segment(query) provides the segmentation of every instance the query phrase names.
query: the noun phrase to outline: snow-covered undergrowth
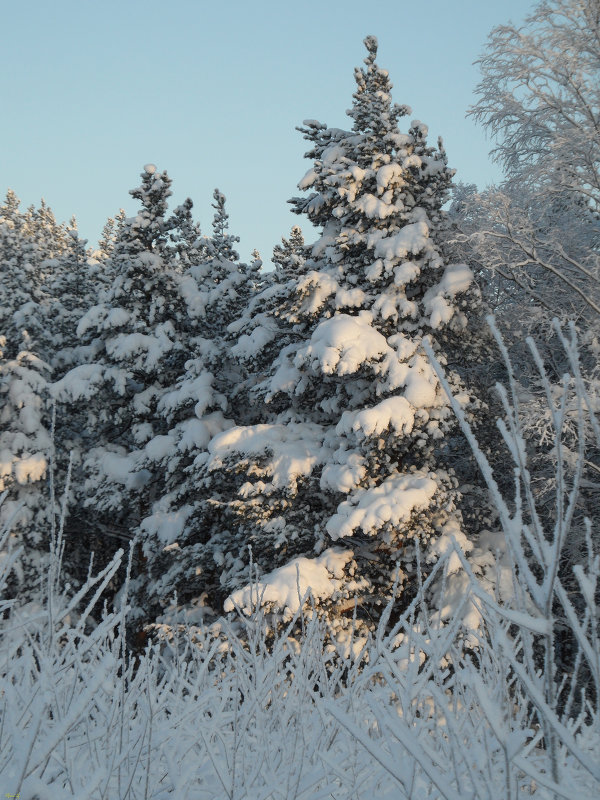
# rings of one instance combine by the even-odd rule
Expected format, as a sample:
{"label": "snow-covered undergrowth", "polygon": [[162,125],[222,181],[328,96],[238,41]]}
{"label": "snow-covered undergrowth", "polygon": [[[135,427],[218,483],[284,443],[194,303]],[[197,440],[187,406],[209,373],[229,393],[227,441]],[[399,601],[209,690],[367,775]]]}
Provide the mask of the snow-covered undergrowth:
{"label": "snow-covered undergrowth", "polygon": [[[574,338],[562,340],[572,368],[572,379],[565,378],[562,395],[548,391],[548,407],[556,433],[556,518],[550,522],[537,516],[516,400],[504,395],[507,424],[503,430],[515,471],[515,498],[502,497],[483,453],[471,442],[497,506],[502,564],[511,563],[512,593],[492,594],[474,574],[460,547],[446,551],[429,574],[412,606],[399,617],[391,605],[360,653],[349,641],[335,651],[324,625],[306,604],[279,633],[260,609],[258,580],[255,612],[207,629],[152,643],[141,656],[129,656],[125,643],[127,591],[122,592],[122,611],[99,613],[96,599],[116,571],[120,555],[74,597],[60,590],[61,531],[54,533],[44,606],[4,607],[0,633],[0,791],[24,800],[146,799],[324,800],[348,798],[444,798],[448,800],[516,800],[522,798],[585,800],[600,795],[600,653],[597,598],[600,569],[596,530],[576,513],[582,462],[586,455],[585,432],[599,433],[578,365]],[[581,438],[575,461],[560,448],[567,410],[575,407]],[[581,524],[585,541],[572,576],[564,576],[560,559]],[[458,559],[462,566],[462,594],[456,603],[456,573],[449,579]],[[0,589],[13,565],[16,552],[0,564]]]}
{"label": "snow-covered undergrowth", "polygon": [[[267,647],[266,624],[259,614],[245,623],[244,636],[207,637],[193,645],[151,647],[137,660],[124,655],[122,615],[106,614],[93,630],[86,630],[85,615],[75,619],[59,596],[49,596],[45,609],[29,609],[27,619],[12,614],[2,633],[0,680],[0,772],[3,790],[24,800],[54,800],[94,798],[311,798],[471,798],[495,800],[520,796],[590,798],[600,790],[600,737],[598,713],[592,706],[576,723],[563,724],[555,713],[542,718],[531,705],[546,709],[540,677],[517,673],[509,624],[536,627],[532,617],[490,610],[475,647],[465,648],[465,632],[457,621],[439,628],[421,607],[408,612],[386,636],[382,628],[368,645],[368,659],[348,660],[325,651],[324,632],[315,619],[305,621],[299,648],[284,633]],[[553,782],[551,756],[544,742],[548,725],[558,737],[559,780]],[[96,578],[87,587],[91,596],[102,582]],[[463,599],[485,608],[474,594]]]}

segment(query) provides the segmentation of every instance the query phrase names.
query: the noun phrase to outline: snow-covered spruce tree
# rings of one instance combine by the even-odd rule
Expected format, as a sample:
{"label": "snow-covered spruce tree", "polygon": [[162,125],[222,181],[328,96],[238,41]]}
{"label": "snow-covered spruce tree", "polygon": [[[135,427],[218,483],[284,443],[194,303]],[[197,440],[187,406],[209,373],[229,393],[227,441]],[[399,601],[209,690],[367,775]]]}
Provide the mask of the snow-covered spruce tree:
{"label": "snow-covered spruce tree", "polygon": [[217,187],[213,193],[213,198],[214,202],[212,206],[215,210],[212,226],[212,243],[214,255],[219,257],[226,261],[233,262],[239,259],[239,255],[235,249],[235,244],[239,243],[239,237],[229,233],[229,216],[226,210],[226,197]]}
{"label": "snow-covered spruce tree", "polygon": [[209,441],[217,434],[233,425],[233,420],[248,412],[236,398],[236,390],[247,377],[247,367],[235,351],[235,343],[239,337],[236,322],[248,306],[259,282],[260,258],[255,258],[248,264],[240,261],[235,246],[240,239],[230,233],[224,195],[217,189],[213,194],[215,211],[211,237],[200,237],[186,249],[187,268],[183,273],[180,288],[190,322],[190,335],[186,341],[186,360],[177,379],[157,404],[157,410],[163,417],[164,432],[147,442],[140,465],[152,471],[162,470],[165,483],[139,529],[145,561],[145,573],[132,587],[136,612],[150,620],[172,602],[173,594],[188,582],[187,573],[195,574],[195,561],[187,549],[182,555],[172,546],[175,540],[193,541],[203,536],[206,495],[202,488],[200,473]]}
{"label": "snow-covered spruce tree", "polygon": [[24,348],[22,340],[24,330],[28,342],[35,342],[35,350],[37,355],[48,360],[54,345],[47,317],[48,303],[47,281],[54,267],[53,257],[62,254],[66,249],[70,238],[66,232],[66,227],[57,223],[51,210],[43,201],[40,209],[30,208],[25,212],[19,211],[19,201],[14,192],[9,190],[4,204],[0,206],[0,256],[2,287],[2,303],[0,307],[0,333],[6,337],[5,354],[11,357]]}
{"label": "snow-covered spruce tree", "polygon": [[61,378],[69,368],[88,360],[87,348],[81,345],[77,330],[78,323],[89,308],[97,303],[100,296],[108,287],[107,279],[103,264],[92,256],[87,246],[87,240],[80,238],[76,228],[70,228],[67,247],[60,256],[43,262],[45,277],[44,287],[48,309],[48,314],[52,321],[52,336],[53,344],[52,363],[54,370],[54,380]]}
{"label": "snow-covered spruce tree", "polygon": [[[263,381],[278,354],[293,342],[297,342],[302,336],[295,324],[294,314],[291,310],[297,281],[307,270],[306,263],[309,250],[305,245],[300,227],[296,225],[292,228],[289,240],[282,236],[281,244],[274,247],[272,261],[275,265],[275,270],[262,274],[256,285],[256,290],[239,318],[229,326],[228,331],[236,339],[230,351],[246,377],[237,384],[233,400],[234,406],[237,410],[236,421],[247,424],[265,421],[264,394]],[[269,405],[269,417],[275,413],[276,403]]]}
{"label": "snow-covered spruce tree", "polygon": [[[282,236],[281,245],[275,245],[272,260],[276,269],[262,275],[255,292],[240,317],[229,326],[229,331],[236,339],[231,351],[246,376],[236,387],[234,402],[240,413],[236,417],[237,421],[246,423],[265,422],[264,396],[265,392],[264,379],[275,359],[285,348],[302,339],[302,325],[298,323],[295,312],[295,298],[297,281],[310,270],[306,263],[311,250],[305,246],[300,226],[294,225],[291,231],[289,240]],[[269,407],[268,418],[272,418],[278,405],[274,402]],[[288,404],[284,397],[283,408]]]}
{"label": "snow-covered spruce tree", "polygon": [[49,390],[50,367],[30,350],[23,349],[13,357],[5,357],[3,350],[5,339],[0,336],[0,491],[8,493],[0,507],[0,528],[10,527],[12,544],[24,547],[17,569],[8,582],[11,594],[23,602],[39,598],[42,580],[48,560],[53,508],[48,482],[54,446],[50,432],[52,405]]}
{"label": "snow-covered spruce tree", "polygon": [[[431,335],[438,358],[448,364],[447,355],[468,347],[469,358],[477,358],[477,339],[469,329],[465,313],[468,303],[477,304],[476,292],[468,296],[472,273],[463,265],[445,264],[441,251],[446,223],[442,208],[451,178],[443,150],[427,146],[425,126],[415,121],[407,134],[400,133],[397,120],[409,111],[391,103],[389,76],[375,64],[377,41],[368,36],[366,68],[356,70],[357,89],[351,111],[353,129],[344,132],[310,120],[302,130],[311,144],[312,167],[299,185],[311,195],[291,201],[296,211],[322,229],[299,278],[287,284],[285,296],[271,317],[288,335],[269,369],[255,377],[254,398],[263,398],[260,423],[230,428],[210,441],[207,456],[198,459],[200,487],[209,499],[203,505],[203,527],[194,537],[176,536],[170,544],[187,567],[171,584],[181,600],[207,593],[212,604],[250,606],[249,546],[260,573],[264,603],[290,611],[298,606],[298,593],[311,587],[315,601],[335,619],[352,608],[357,594],[360,617],[370,626],[398,583],[403,603],[415,593],[417,539],[426,559],[447,544],[451,533],[468,548],[457,506],[461,498],[446,458],[452,421],[449,405],[421,348],[423,337]],[[266,319],[264,347],[273,347]],[[460,380],[453,372],[454,387],[460,393]]]}
{"label": "snow-covered spruce tree", "polygon": [[[13,521],[14,536],[25,545],[23,577],[24,583],[19,592],[22,599],[32,598],[36,591],[35,575],[39,575],[39,560],[47,557],[52,524],[51,479],[57,496],[61,495],[65,485],[71,448],[85,450],[80,441],[85,435],[84,414],[65,413],[59,408],[53,424],[52,382],[61,377],[68,367],[81,362],[83,355],[76,336],[77,321],[98,295],[98,264],[87,256],[84,240],[79,239],[74,222],[69,227],[58,224],[50,208],[43,202],[39,209],[31,208],[21,214],[15,195],[9,192],[6,204],[0,209],[0,260],[2,268],[0,335],[4,337],[0,382],[4,401],[1,424],[4,482],[9,494],[0,516],[4,522],[21,503],[24,511]],[[75,515],[77,504],[71,496],[68,508]],[[54,441],[50,435],[55,423]]]}
{"label": "snow-covered spruce tree", "polygon": [[[56,332],[53,325],[45,284],[45,276],[48,270],[45,257],[50,254],[53,240],[61,240],[63,228],[57,225],[51,212],[44,204],[39,215],[32,208],[22,214],[17,197],[9,190],[5,204],[0,207],[0,489],[8,494],[0,506],[0,527],[9,526],[14,544],[24,546],[19,568],[10,579],[10,591],[23,602],[38,598],[44,561],[48,558],[54,508],[51,501],[50,480],[55,447],[51,436],[52,418],[52,402],[49,391]],[[55,473],[56,484],[62,483]],[[33,230],[32,219],[37,227]]]}
{"label": "snow-covered spruce tree", "polygon": [[306,262],[306,253],[304,239],[300,226],[294,225],[291,230],[290,236],[289,240],[282,236],[282,244],[274,246],[272,261],[275,265],[277,277],[281,282],[292,278],[296,278],[304,272],[304,266]]}
{"label": "snow-covered spruce tree", "polygon": [[20,330],[27,315],[27,328],[31,328],[28,321],[36,316],[28,312],[35,304],[39,282],[35,275],[35,245],[24,232],[25,218],[19,209],[20,202],[13,191],[9,190],[4,203],[0,207],[0,252],[2,300],[0,307],[0,326],[2,334],[7,340],[4,350],[6,355],[13,355],[21,349],[21,337]]}
{"label": "snow-covered spruce tree", "polygon": [[192,213],[193,201],[187,197],[182,204],[175,209],[169,222],[170,232],[169,237],[172,256],[176,258],[182,271],[187,268],[199,262],[204,251],[200,227],[198,223],[194,221]]}
{"label": "snow-covered spruce tree", "polygon": [[74,367],[53,387],[57,398],[78,413],[84,410],[86,417],[85,427],[94,439],[82,466],[85,479],[81,488],[82,499],[88,510],[86,532],[93,541],[82,542],[83,552],[94,550],[104,558],[112,555],[119,540],[132,537],[135,527],[144,516],[162,479],[161,475],[140,467],[144,445],[164,431],[164,419],[157,409],[158,403],[180,373],[186,354],[182,331],[187,327],[187,314],[179,289],[181,276],[172,263],[169,238],[174,222],[166,217],[171,181],[166,172],[159,172],[154,165],[147,165],[142,174],[142,184],[130,193],[141,202],[141,208],[136,216],[124,220],[108,262],[108,270],[116,275],[111,286],[81,318],[76,330],[82,345],[88,348],[88,362]]}
{"label": "snow-covered spruce tree", "polygon": [[101,236],[98,243],[98,249],[94,252],[94,256],[99,260],[103,262],[107,262],[112,254],[115,243],[119,237],[126,218],[125,210],[120,209],[117,215],[109,218],[103,227]]}
{"label": "snow-covered spruce tree", "polygon": [[[88,341],[83,343],[78,334],[78,323],[85,313],[97,303],[108,286],[108,273],[104,264],[91,254],[86,240],[79,237],[76,228],[69,229],[68,249],[55,259],[45,261],[47,306],[53,345],[50,358],[53,384],[62,385],[61,380],[71,369],[89,364],[96,354],[95,347]],[[56,484],[62,492],[71,463],[68,497],[65,508],[67,513],[65,533],[66,565],[79,580],[84,580],[88,564],[89,511],[83,507],[85,498],[83,460],[95,443],[94,431],[89,428],[89,410],[87,404],[59,403],[56,407],[54,430],[54,460],[53,467]],[[51,385],[50,392],[60,399],[61,393]]]}
{"label": "snow-covered spruce tree", "polygon": [[226,335],[228,325],[238,316],[245,307],[257,281],[260,264],[255,258],[248,264],[241,262],[236,247],[240,237],[229,233],[229,217],[226,207],[226,196],[217,187],[214,191],[212,207],[215,211],[212,223],[212,235],[208,237],[199,237],[190,249],[190,262],[188,279],[183,289],[191,314],[198,319],[199,333],[207,338],[218,340]]}
{"label": "snow-covered spruce tree", "polygon": [[26,211],[24,217],[24,231],[33,243],[39,260],[52,259],[64,252],[69,247],[69,230],[77,226],[73,217],[69,224],[58,223],[52,210],[42,197],[38,209],[32,204]]}

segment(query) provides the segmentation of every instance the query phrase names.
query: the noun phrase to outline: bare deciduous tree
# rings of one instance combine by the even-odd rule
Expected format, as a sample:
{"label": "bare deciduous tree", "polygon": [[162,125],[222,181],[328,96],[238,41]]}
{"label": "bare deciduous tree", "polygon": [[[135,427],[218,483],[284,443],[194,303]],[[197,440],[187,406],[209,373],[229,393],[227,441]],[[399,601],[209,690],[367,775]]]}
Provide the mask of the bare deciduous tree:
{"label": "bare deciduous tree", "polygon": [[463,242],[470,245],[470,258],[492,270],[502,288],[522,295],[525,307],[547,308],[562,317],[585,319],[585,326],[597,323],[600,312],[600,7],[599,0],[542,0],[519,28],[511,24],[496,27],[490,34],[484,55],[478,60],[483,77],[477,88],[478,99],[470,112],[494,138],[493,158],[504,168],[505,180],[500,188],[464,193],[453,209],[463,233]]}

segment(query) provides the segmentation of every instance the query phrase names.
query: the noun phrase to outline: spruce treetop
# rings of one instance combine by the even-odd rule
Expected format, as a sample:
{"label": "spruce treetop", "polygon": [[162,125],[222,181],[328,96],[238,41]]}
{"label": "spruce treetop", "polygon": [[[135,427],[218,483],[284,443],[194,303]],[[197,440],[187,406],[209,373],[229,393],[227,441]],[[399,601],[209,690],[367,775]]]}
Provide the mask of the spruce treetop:
{"label": "spruce treetop", "polygon": [[239,261],[239,255],[233,246],[240,241],[239,237],[229,234],[229,216],[225,209],[226,197],[218,188],[215,188],[213,195],[214,202],[211,207],[215,210],[212,226],[212,244],[215,256],[219,257],[231,262]]}
{"label": "spruce treetop", "polygon": [[306,259],[306,250],[303,235],[300,226],[294,225],[291,230],[290,236],[289,240],[282,236],[281,245],[278,244],[274,246],[272,261],[275,265],[275,270],[278,280],[284,281],[296,278],[303,273]]}
{"label": "spruce treetop", "polygon": [[[352,130],[345,131],[310,120],[300,130],[313,147],[306,155],[314,164],[297,186],[309,195],[290,199],[295,214],[306,214],[311,222],[323,231],[320,238],[307,252],[306,277],[299,287],[300,302],[298,313],[310,309],[311,314],[357,312],[358,307],[369,308],[381,319],[396,323],[403,319],[412,327],[416,318],[429,316],[427,308],[418,309],[412,298],[425,295],[426,289],[441,278],[442,259],[433,240],[447,225],[442,208],[447,198],[452,175],[440,140],[437,149],[427,144],[427,127],[419,121],[413,121],[407,133],[399,131],[398,120],[410,109],[392,103],[389,75],[376,64],[377,45],[374,36],[365,40],[368,52],[364,68],[356,68],[355,75],[357,85],[353,106],[347,113],[355,121]],[[316,276],[328,273],[328,291],[323,291],[323,279]]]}
{"label": "spruce treetop", "polygon": [[144,251],[148,251],[161,253],[165,246],[168,232],[165,217],[168,199],[171,195],[171,181],[166,172],[158,172],[154,164],[147,164],[141,174],[142,181],[141,185],[128,192],[132,197],[140,201],[142,207],[135,217],[125,220],[116,248],[117,253],[125,247],[128,254],[132,255]]}
{"label": "spruce treetop", "polygon": [[364,61],[366,68],[356,67],[354,73],[357,89],[353,96],[353,107],[346,112],[354,121],[353,131],[364,134],[369,133],[372,139],[380,140],[388,134],[394,132],[399,118],[411,113],[410,107],[391,103],[391,90],[394,86],[389,79],[388,72],[378,67],[376,60],[378,44],[375,36],[368,36],[363,40],[369,54]]}

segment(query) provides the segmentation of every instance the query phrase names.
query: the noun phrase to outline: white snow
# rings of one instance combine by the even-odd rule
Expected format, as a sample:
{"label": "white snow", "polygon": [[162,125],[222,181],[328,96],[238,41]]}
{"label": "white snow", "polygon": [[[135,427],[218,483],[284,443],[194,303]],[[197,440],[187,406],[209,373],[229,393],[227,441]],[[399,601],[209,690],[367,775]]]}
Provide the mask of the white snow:
{"label": "white snow", "polygon": [[119,362],[131,359],[136,356],[141,357],[143,366],[147,369],[153,369],[157,367],[161,358],[174,347],[173,343],[157,325],[156,335],[150,335],[139,333],[120,334],[108,340],[105,345],[107,354]]}
{"label": "white snow", "polygon": [[394,283],[396,286],[403,287],[410,282],[419,276],[421,269],[420,265],[412,261],[405,261],[400,264],[395,266],[393,271],[394,273]]}
{"label": "white snow", "polygon": [[437,380],[433,370],[425,358],[420,355],[418,355],[413,358],[404,382],[404,397],[416,408],[429,408],[438,405],[440,401],[437,400]]}
{"label": "white snow", "polygon": [[267,574],[259,581],[234,592],[226,599],[224,606],[225,612],[232,611],[237,606],[249,616],[259,600],[261,605],[269,605],[284,612],[284,618],[290,619],[297,610],[309,591],[317,603],[331,596],[342,588],[345,567],[353,557],[353,551],[336,548],[329,548],[316,558],[312,559],[303,557],[296,558],[286,565]]}
{"label": "white snow", "polygon": [[231,349],[233,355],[244,360],[252,358],[262,351],[267,344],[272,341],[275,335],[275,331],[259,324],[258,326],[254,328],[250,334],[243,334]]}
{"label": "white snow", "polygon": [[196,318],[200,317],[204,314],[208,299],[208,292],[202,291],[199,287],[198,282],[193,276],[193,274],[188,274],[181,277],[179,284],[179,290],[186,304],[187,311],[191,317]]}
{"label": "white snow", "polygon": [[298,184],[298,188],[301,190],[305,190],[311,187],[318,178],[318,174],[314,168],[312,168],[307,171],[305,175]]}
{"label": "white snow", "polygon": [[403,259],[409,255],[417,255],[423,252],[428,245],[429,227],[425,219],[405,225],[397,234],[383,238],[371,234],[367,241],[369,247],[374,247],[376,259],[380,257],[387,261],[392,261],[396,259]]}
{"label": "white snow", "polygon": [[402,167],[396,163],[391,163],[380,167],[377,172],[376,179],[379,194],[381,194],[388,189],[391,183],[395,186],[402,186],[405,182]]}
{"label": "white snow", "polygon": [[345,156],[345,148],[341,145],[335,142],[324,149],[321,159],[324,166],[331,166],[341,159]]}
{"label": "white snow", "polygon": [[308,344],[299,350],[295,360],[297,366],[307,364],[315,371],[320,371],[327,375],[336,373],[341,376],[354,373],[366,362],[380,360],[382,356],[390,350],[385,337],[372,327],[370,314],[362,313],[356,317],[340,314],[321,322],[314,331]]}
{"label": "white snow", "polygon": [[78,323],[76,331],[78,337],[82,337],[89,329],[98,327],[101,321],[105,318],[106,310],[104,304],[100,304],[91,307],[83,316]]}
{"label": "white snow", "polygon": [[37,453],[14,461],[13,467],[16,481],[22,485],[35,482],[41,480],[46,473],[48,463],[45,455],[41,453]]}
{"label": "white snow", "polygon": [[406,336],[403,334],[399,333],[393,335],[388,338],[388,344],[394,348],[400,360],[404,361],[410,358],[415,352],[418,347],[418,339]]}
{"label": "white snow", "polygon": [[473,279],[473,272],[465,264],[456,264],[447,267],[440,282],[428,290],[424,297],[423,303],[432,328],[436,329],[450,320],[454,313],[455,309],[447,300],[452,299],[458,294],[467,291]]}
{"label": "white snow", "polygon": [[329,296],[336,294],[340,290],[340,286],[333,276],[314,271],[310,271],[305,277],[298,282],[296,291],[301,296],[305,296],[302,307],[304,313],[311,314],[317,314]]}
{"label": "white snow", "polygon": [[165,511],[159,508],[153,514],[142,521],[140,528],[146,535],[146,541],[151,541],[155,535],[158,539],[166,548],[174,544],[184,531],[188,519],[193,510],[193,506],[189,505],[184,505],[176,511]]}
{"label": "white snow", "polygon": [[223,401],[216,393],[213,387],[214,377],[211,372],[202,372],[194,377],[185,376],[174,389],[165,393],[158,403],[158,410],[168,416],[191,400],[195,405],[195,414],[200,419],[212,404],[222,405]]}
{"label": "white snow", "polygon": [[[210,442],[208,468],[213,469],[220,467],[225,459],[232,454],[245,456],[252,455],[269,454],[270,458],[263,474],[270,478],[273,488],[294,488],[299,477],[310,475],[315,466],[324,461],[328,452],[322,445],[323,431],[319,425],[307,423],[290,423],[286,425],[278,424],[263,424],[251,426],[236,426],[218,435]],[[247,486],[244,491],[249,491]]]}
{"label": "white snow", "polygon": [[12,474],[12,470],[14,458],[12,451],[6,448],[2,448],[0,451],[0,491],[4,491],[5,487],[5,483],[4,479],[8,477]]}
{"label": "white snow", "polygon": [[375,535],[386,523],[395,526],[408,520],[413,512],[426,508],[435,494],[437,487],[436,481],[427,475],[417,472],[407,475],[393,476],[386,479],[378,486],[368,489],[360,489],[339,505],[337,511],[327,523],[326,528],[332,540],[352,536],[355,530],[360,529],[367,535]]}
{"label": "white snow", "polygon": [[427,125],[418,119],[411,120],[411,129],[418,131],[422,134],[423,138],[427,138],[428,136],[429,129]]}
{"label": "white snow", "polygon": [[377,259],[376,261],[365,270],[365,278],[370,282],[376,282],[381,276],[383,272],[383,263],[381,259]]}
{"label": "white snow", "polygon": [[336,461],[327,463],[323,469],[320,481],[321,488],[325,490],[330,490],[347,493],[354,489],[365,477],[367,472],[364,457],[359,453],[355,451],[344,451],[341,453],[337,452],[334,457]]}
{"label": "white snow", "polygon": [[345,411],[336,428],[337,434],[343,434],[351,431],[360,432],[366,436],[370,436],[381,433],[390,427],[398,433],[408,434],[413,430],[415,411],[413,405],[404,397],[398,396],[385,399],[374,407],[363,409],[359,411]]}
{"label": "white snow", "polygon": [[419,168],[422,166],[422,162],[421,158],[417,155],[413,153],[404,158],[402,164],[403,169],[408,169],[414,167]]}
{"label": "white snow", "polygon": [[131,313],[125,309],[119,307],[115,308],[111,308],[106,315],[104,319],[103,328],[117,328],[126,324],[131,319]]}
{"label": "white snow", "polygon": [[218,411],[204,416],[200,419],[194,417],[183,421],[177,425],[176,429],[178,436],[177,449],[181,452],[186,452],[192,450],[197,450],[201,451],[206,449],[211,439],[219,433],[233,426],[233,424],[230,420],[226,420],[221,411]]}
{"label": "white snow", "polygon": [[277,365],[274,373],[268,383],[268,391],[266,397],[268,403],[278,392],[291,394],[295,391],[301,376],[299,369],[291,361],[295,353],[296,345],[294,344],[284,349],[275,363]]}
{"label": "white snow", "polygon": [[138,444],[143,444],[149,441],[154,436],[154,430],[151,422],[146,421],[146,422],[135,423],[131,429],[133,440]]}
{"label": "white snow", "polygon": [[20,403],[15,403],[16,408],[18,408],[18,418],[21,429],[26,434],[35,434],[42,426],[41,419],[39,398],[30,395],[28,396],[21,395],[19,399]]}
{"label": "white snow", "polygon": [[83,364],[72,369],[61,379],[51,386],[51,394],[59,401],[63,402],[76,401],[82,399],[89,399],[94,396],[105,379],[103,365],[96,363]]}
{"label": "white snow", "polygon": [[[150,473],[146,470],[139,470],[140,451],[135,451],[130,453],[105,451],[101,448],[96,448],[91,450],[86,461],[88,467],[93,466],[110,481],[124,486],[129,489],[139,488],[145,484],[150,477]],[[85,485],[91,484],[89,478]]]}
{"label": "white snow", "polygon": [[[396,149],[400,151],[410,146],[414,143],[414,139],[412,135],[408,134],[396,133],[389,133],[386,137],[389,141],[393,143]],[[408,111],[409,115],[411,113],[410,108]]]}
{"label": "white snow", "polygon": [[367,218],[374,219],[385,219],[396,212],[396,207],[388,202],[371,194],[366,193],[353,203],[354,208],[364,214]]}
{"label": "white snow", "polygon": [[447,569],[449,574],[453,574],[459,571],[461,567],[461,563],[455,548],[458,548],[465,554],[470,552],[473,548],[473,544],[469,540],[456,519],[451,517],[445,524],[440,534],[432,539],[429,548],[426,559],[430,562],[434,562],[448,553],[452,554],[449,556]]}
{"label": "white snow", "polygon": [[145,446],[144,450],[148,458],[152,461],[161,461],[171,456],[174,452],[176,448],[175,439],[173,435],[159,435],[150,440]]}
{"label": "white snow", "polygon": [[358,288],[349,289],[343,288],[339,288],[335,295],[335,304],[337,309],[346,308],[356,308],[365,305],[366,301],[366,294],[362,289]]}

